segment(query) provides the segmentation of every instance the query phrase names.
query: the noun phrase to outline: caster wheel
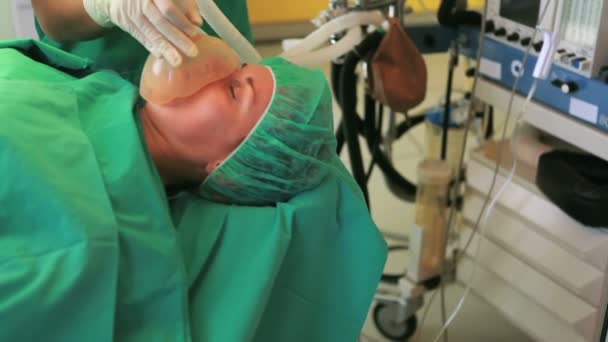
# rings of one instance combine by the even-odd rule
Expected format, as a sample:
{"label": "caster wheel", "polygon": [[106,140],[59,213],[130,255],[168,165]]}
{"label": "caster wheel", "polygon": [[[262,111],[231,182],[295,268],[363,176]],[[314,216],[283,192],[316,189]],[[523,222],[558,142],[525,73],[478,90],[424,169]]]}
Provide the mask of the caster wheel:
{"label": "caster wheel", "polygon": [[375,306],[373,314],[374,322],[377,328],[382,335],[390,340],[403,342],[413,336],[417,328],[417,319],[415,315],[409,318],[404,323],[399,323],[395,321],[399,307],[398,304],[394,303],[386,304],[382,303]]}

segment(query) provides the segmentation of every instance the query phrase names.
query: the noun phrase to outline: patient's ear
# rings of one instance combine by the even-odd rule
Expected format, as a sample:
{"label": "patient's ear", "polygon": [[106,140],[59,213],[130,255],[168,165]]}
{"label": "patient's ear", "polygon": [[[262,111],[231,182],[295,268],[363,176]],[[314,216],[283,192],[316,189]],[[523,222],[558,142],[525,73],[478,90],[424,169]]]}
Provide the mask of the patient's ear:
{"label": "patient's ear", "polygon": [[211,173],[218,167],[222,164],[223,160],[218,160],[210,162],[205,166],[205,170],[207,174],[209,174]]}

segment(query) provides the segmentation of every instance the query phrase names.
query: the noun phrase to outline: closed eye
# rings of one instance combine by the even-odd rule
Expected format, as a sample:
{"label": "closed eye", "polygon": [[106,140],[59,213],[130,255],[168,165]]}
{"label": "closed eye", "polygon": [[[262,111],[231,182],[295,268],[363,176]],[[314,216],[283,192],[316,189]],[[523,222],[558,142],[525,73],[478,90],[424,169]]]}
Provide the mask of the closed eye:
{"label": "closed eye", "polygon": [[232,98],[236,100],[236,95],[234,90],[234,86],[232,83],[229,87]]}

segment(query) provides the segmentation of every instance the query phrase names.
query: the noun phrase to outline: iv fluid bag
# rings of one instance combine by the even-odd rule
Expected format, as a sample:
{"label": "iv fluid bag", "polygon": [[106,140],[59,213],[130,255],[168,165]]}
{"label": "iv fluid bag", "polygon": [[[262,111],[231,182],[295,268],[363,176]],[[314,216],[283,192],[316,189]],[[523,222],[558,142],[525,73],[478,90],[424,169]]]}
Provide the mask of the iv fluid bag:
{"label": "iv fluid bag", "polygon": [[166,104],[178,98],[184,98],[190,96],[208,84],[224,78],[239,68],[240,64],[237,55],[229,46],[220,39],[211,36],[200,34],[193,38],[199,52],[197,57],[193,58],[184,57],[182,64],[176,68],[171,67],[164,59],[150,55],[145,63],[140,83],[140,93],[143,98],[152,103],[160,105]]}

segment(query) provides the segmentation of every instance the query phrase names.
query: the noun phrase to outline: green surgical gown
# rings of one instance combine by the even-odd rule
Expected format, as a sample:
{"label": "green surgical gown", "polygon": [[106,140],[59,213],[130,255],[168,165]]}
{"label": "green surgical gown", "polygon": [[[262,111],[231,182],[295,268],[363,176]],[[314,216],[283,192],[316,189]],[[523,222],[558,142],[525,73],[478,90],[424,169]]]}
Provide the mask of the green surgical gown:
{"label": "green surgical gown", "polygon": [[0,42],[0,150],[0,299],[0,341],[92,341],[317,342],[355,341],[362,327],[386,259],[386,245],[370,217],[357,186],[336,156],[334,169],[319,187],[272,207],[243,207],[212,203],[186,193],[168,202],[159,176],[143,142],[136,110],[139,102],[137,88],[112,71],[95,72],[88,61],[35,40]]}
{"label": "green surgical gown", "polygon": [[2,43],[0,50],[0,148],[0,163],[3,179],[0,189],[0,290],[1,341],[190,341],[185,268],[161,182],[142,144],[137,124],[132,114],[137,98],[136,88],[113,73],[99,72],[86,76],[88,63],[79,58],[31,41]]}
{"label": "green surgical gown", "polygon": [[[94,70],[112,69],[138,86],[142,68],[149,53],[142,45],[128,34],[117,27],[112,28],[106,34],[99,38],[87,41],[68,43],[58,43],[46,36],[36,21],[36,26],[40,39],[44,42],[76,55],[90,60]],[[220,9],[237,29],[251,42],[253,41],[248,15],[246,0],[217,0],[217,4]],[[205,31],[215,35],[214,31],[206,23],[202,26]]]}

